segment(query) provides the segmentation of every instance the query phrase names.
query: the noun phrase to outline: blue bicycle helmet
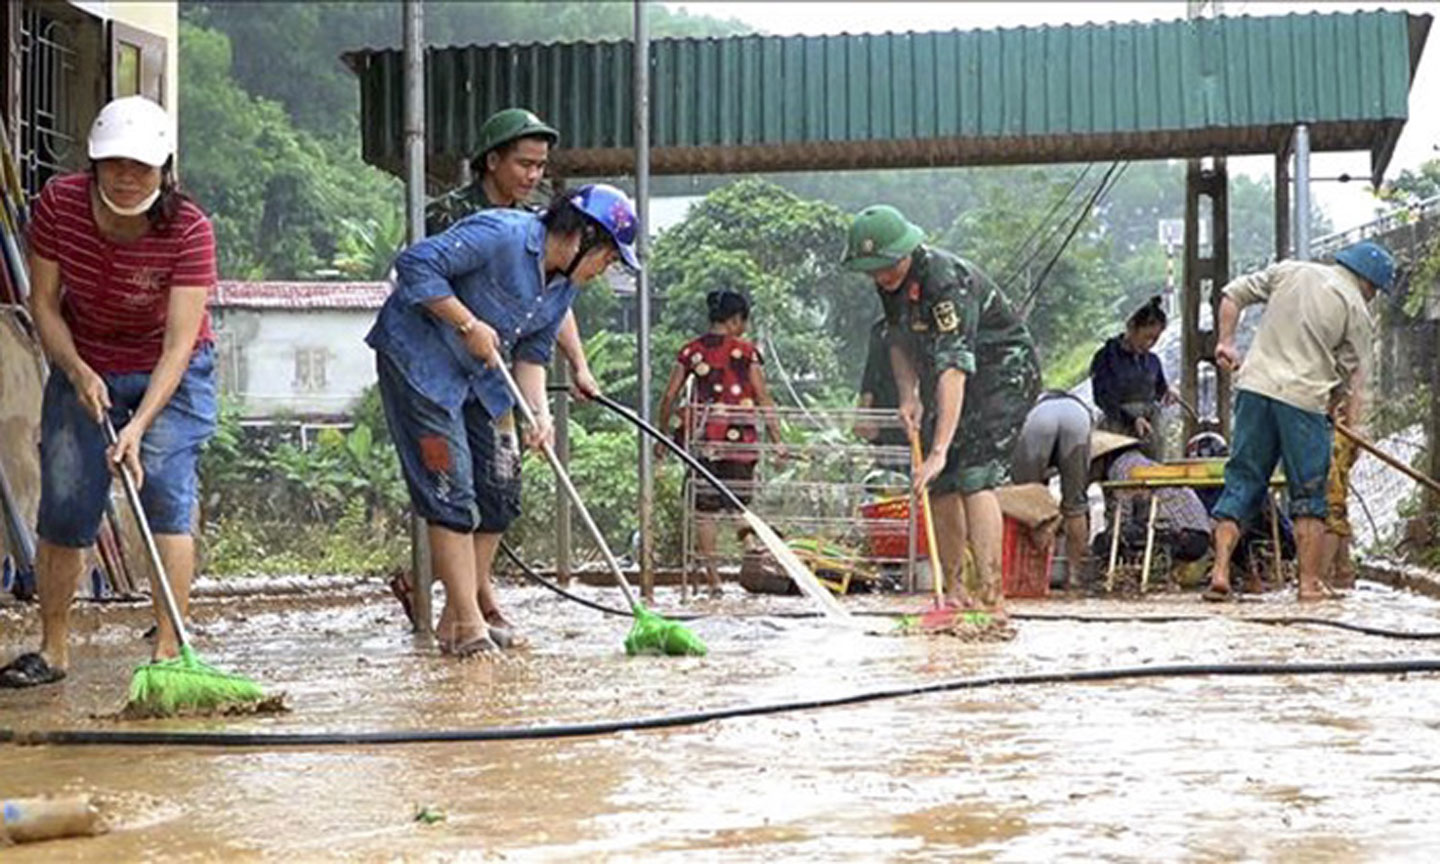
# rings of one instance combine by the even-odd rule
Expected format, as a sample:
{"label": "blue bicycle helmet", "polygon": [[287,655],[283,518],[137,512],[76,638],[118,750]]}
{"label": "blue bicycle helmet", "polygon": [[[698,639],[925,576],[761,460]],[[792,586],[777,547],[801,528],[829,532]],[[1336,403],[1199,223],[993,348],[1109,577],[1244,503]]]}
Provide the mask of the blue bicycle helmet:
{"label": "blue bicycle helmet", "polygon": [[634,204],[624,192],[613,186],[599,183],[580,186],[570,194],[570,202],[602,228],[614,243],[625,265],[632,270],[638,271],[641,266],[634,248],[635,240],[640,227]]}

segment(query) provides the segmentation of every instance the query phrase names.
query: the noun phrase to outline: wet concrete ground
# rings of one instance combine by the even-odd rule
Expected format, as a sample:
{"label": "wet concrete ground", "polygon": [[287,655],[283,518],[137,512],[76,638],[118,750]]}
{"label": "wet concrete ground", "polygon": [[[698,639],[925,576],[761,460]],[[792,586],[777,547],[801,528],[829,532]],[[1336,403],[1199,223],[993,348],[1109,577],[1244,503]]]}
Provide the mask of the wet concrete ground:
{"label": "wet concrete ground", "polygon": [[[2,850],[6,862],[167,860],[824,861],[1331,861],[1426,860],[1433,849],[1440,777],[1440,676],[1176,679],[987,689],[597,738],[499,743],[242,750],[0,746],[0,798],[71,791],[101,795],[115,830],[105,835]],[[579,722],[829,695],[980,674],[1162,663],[1345,660],[1440,656],[1440,648],[1315,628],[1261,626],[1228,620],[1241,614],[1313,614],[1402,629],[1440,630],[1440,604],[1379,589],[1299,610],[1286,599],[1210,607],[1188,596],[1016,603],[1017,612],[1213,613],[1214,620],[1168,624],[1021,622],[1011,643],[966,644],[951,638],[869,636],[811,620],[716,618],[693,625],[712,650],[707,658],[626,658],[620,647],[627,625],[528,587],[505,590],[535,644],[530,650],[459,664],[410,638],[394,600],[375,585],[328,596],[200,601],[195,612],[202,658],[288,692],[293,712],[279,717],[127,724],[123,727],[287,731],[422,729]],[[0,728],[115,727],[90,718],[119,707],[132,665],[143,658],[147,608],[83,606],[71,680],[58,688],[0,693]],[[0,653],[8,657],[35,638],[32,610],[0,609]],[[737,612],[804,608],[801,600],[736,596],[695,607]],[[866,604],[921,607],[925,601],[889,597]],[[445,815],[428,826],[412,818],[422,806]],[[587,597],[614,601],[614,592],[580,588]]]}

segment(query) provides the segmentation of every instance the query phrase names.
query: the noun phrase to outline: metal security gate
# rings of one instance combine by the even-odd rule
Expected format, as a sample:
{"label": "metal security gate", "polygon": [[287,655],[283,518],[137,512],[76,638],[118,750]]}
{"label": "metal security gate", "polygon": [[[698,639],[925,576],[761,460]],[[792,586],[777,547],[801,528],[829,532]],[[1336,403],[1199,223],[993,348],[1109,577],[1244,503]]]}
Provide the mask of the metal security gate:
{"label": "metal security gate", "polygon": [[73,166],[79,144],[74,113],[76,104],[71,91],[77,68],[78,55],[76,34],[73,25],[49,16],[35,5],[26,4],[22,12],[19,35],[20,63],[19,159],[22,183],[28,195],[36,196],[49,178]]}

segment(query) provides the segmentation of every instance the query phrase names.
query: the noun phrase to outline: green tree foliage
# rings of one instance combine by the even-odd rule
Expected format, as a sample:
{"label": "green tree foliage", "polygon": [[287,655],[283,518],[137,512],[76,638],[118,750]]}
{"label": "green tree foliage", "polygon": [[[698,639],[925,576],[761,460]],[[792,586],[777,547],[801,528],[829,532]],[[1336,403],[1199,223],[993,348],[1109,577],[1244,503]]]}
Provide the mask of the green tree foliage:
{"label": "green tree foliage", "polygon": [[296,130],[280,104],[248,94],[231,79],[232,50],[225,34],[182,21],[180,33],[180,62],[183,85],[180,92],[180,126],[183,180],[188,190],[211,216],[215,226],[222,275],[232,278],[300,278],[328,268],[339,250],[347,218],[369,213],[384,221],[399,210],[398,182],[360,163],[358,149],[329,145],[312,135]]}
{"label": "green tree foliage", "polygon": [[815,392],[857,375],[862,360],[836,350],[839,344],[862,344],[873,314],[863,281],[839,270],[847,218],[841,210],[827,203],[805,200],[769,182],[749,178],[715,190],[691,210],[686,220],[658,238],[650,263],[653,289],[662,302],[654,340],[659,386],[680,345],[709,328],[705,296],[713,290],[732,289],[748,295],[752,301],[751,335],[763,335],[773,351],[783,355],[787,371]]}
{"label": "green tree foliage", "polygon": [[1427,161],[1414,170],[1406,169],[1393,181],[1385,186],[1381,193],[1382,199],[1399,204],[1427,199],[1440,194],[1440,158]]}

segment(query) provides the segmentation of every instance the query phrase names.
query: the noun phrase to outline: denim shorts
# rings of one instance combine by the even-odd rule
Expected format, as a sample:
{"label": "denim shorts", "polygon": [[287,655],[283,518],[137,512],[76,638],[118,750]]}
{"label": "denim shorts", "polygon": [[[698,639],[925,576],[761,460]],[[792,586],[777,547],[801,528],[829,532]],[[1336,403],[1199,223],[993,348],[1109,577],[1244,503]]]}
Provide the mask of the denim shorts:
{"label": "denim shorts", "polygon": [[379,390],[390,434],[396,446],[414,511],[421,519],[463,533],[503,533],[521,513],[521,457],[513,416],[510,412],[498,420],[491,417],[474,396],[467,397],[458,412],[442,407],[416,390],[382,350],[376,353]]}
{"label": "denim shorts", "polygon": [[1289,495],[1289,513],[1294,518],[1325,518],[1327,514],[1326,494],[1333,432],[1329,418],[1324,414],[1301,409],[1260,394],[1242,390],[1236,397],[1232,450],[1226,465],[1224,490],[1213,512],[1214,517],[1244,525],[1258,511],[1267,494],[1269,482],[1277,463],[1283,464]]}
{"label": "denim shorts", "polygon": [[[37,534],[56,547],[82,548],[94,543],[113,481],[106,462],[107,443],[103,429],[86,413],[66,375],[52,371],[46,383],[42,403],[40,453],[42,478]],[[140,496],[150,527],[155,534],[190,535],[197,498],[197,464],[201,450],[216,430],[218,411],[213,346],[207,343],[196,348],[176,390],[141,440],[141,461],[144,473]],[[150,372],[103,375],[112,405],[108,415],[118,431],[125,426],[143,398],[150,381]]]}

